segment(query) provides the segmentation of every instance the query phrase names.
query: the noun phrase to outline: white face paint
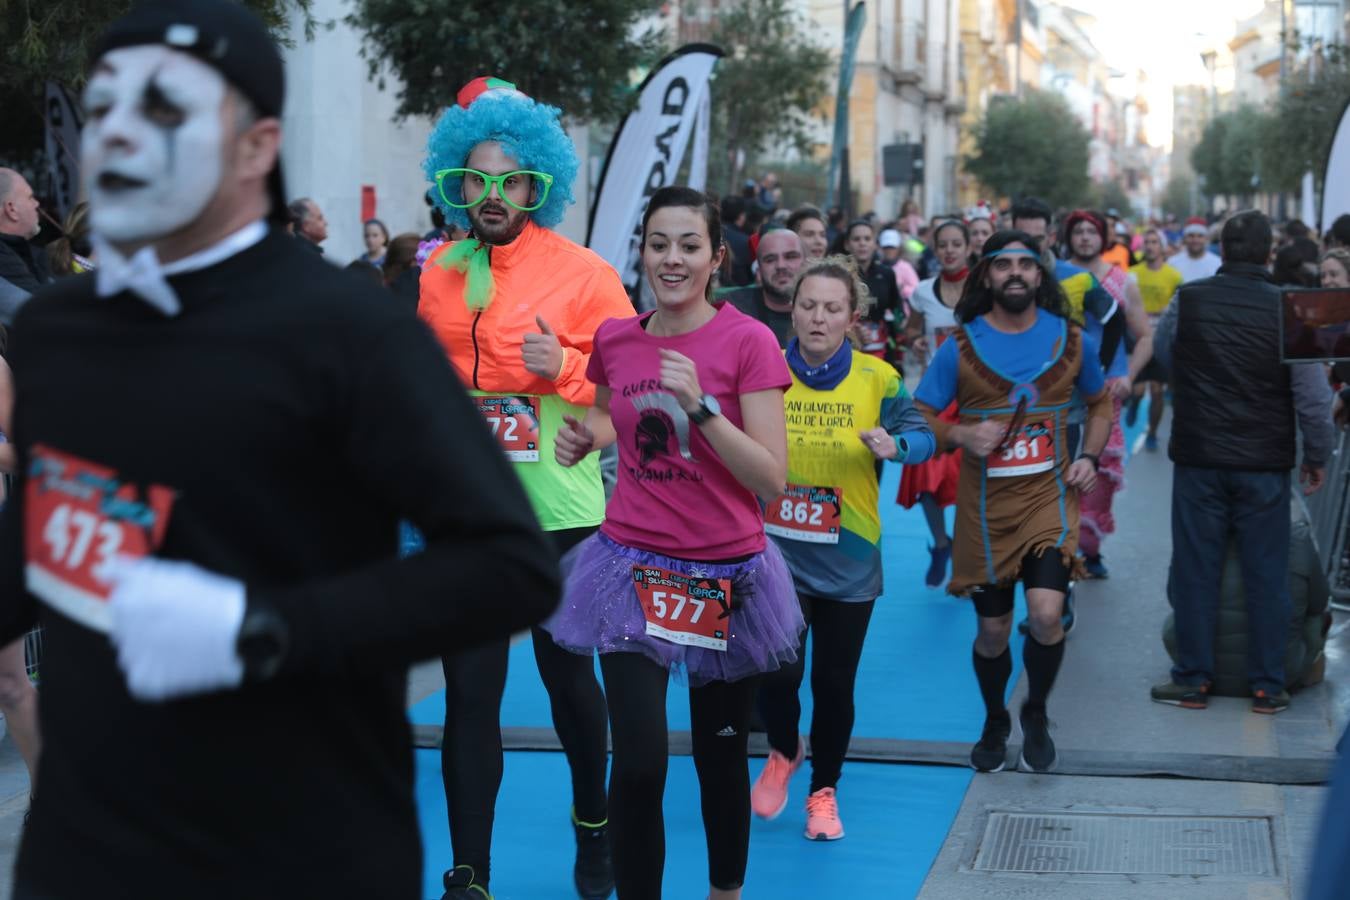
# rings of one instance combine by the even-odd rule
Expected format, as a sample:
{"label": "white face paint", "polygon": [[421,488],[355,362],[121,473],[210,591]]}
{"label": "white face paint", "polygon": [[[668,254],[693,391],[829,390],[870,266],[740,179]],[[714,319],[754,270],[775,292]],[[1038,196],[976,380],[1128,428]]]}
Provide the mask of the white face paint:
{"label": "white face paint", "polygon": [[82,177],[90,205],[91,229],[117,244],[150,241],[172,234],[197,219],[216,192],[223,174],[221,109],[227,92],[226,81],[217,71],[189,55],[157,44],[117,49],[105,54],[96,66],[83,96],[87,119],[82,135]]}

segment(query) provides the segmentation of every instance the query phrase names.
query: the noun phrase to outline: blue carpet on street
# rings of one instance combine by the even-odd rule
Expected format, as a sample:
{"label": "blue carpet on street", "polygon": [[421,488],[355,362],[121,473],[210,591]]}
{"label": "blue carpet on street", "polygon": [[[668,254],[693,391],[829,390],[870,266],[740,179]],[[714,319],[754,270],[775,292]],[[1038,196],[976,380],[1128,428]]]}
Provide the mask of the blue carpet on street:
{"label": "blue carpet on street", "polygon": [[[747,896],[866,896],[911,897],[917,893],[959,807],[972,773],[968,769],[848,762],[839,786],[840,812],[848,836],[831,844],[809,843],[801,836],[809,766],[797,772],[788,809],[776,821],[753,823]],[[969,660],[976,621],[969,603],[923,585],[930,540],[920,509],[903,510],[894,504],[900,467],[888,466],[881,488],[886,589],[871,622],[858,677],[855,737],[972,742],[978,738],[985,714]],[[498,899],[572,897],[570,869],[574,848],[569,822],[569,781],[562,753],[509,752],[496,820],[492,888]],[[666,896],[692,899],[706,895],[706,858],[692,761],[672,759],[665,806],[667,841]],[[426,850],[427,897],[440,897],[440,873],[452,864],[437,751],[418,750],[418,801]],[[513,647],[501,721],[504,726],[550,727],[548,699],[538,676],[528,640]],[[688,729],[688,691],[673,683],[667,697],[670,729]],[[409,710],[414,723],[442,724],[444,695],[438,691]],[[802,729],[810,729],[810,691],[804,685]],[[1020,638],[1013,655],[1016,666],[1010,688],[1020,673]],[[764,762],[751,759],[751,774],[757,775]]]}

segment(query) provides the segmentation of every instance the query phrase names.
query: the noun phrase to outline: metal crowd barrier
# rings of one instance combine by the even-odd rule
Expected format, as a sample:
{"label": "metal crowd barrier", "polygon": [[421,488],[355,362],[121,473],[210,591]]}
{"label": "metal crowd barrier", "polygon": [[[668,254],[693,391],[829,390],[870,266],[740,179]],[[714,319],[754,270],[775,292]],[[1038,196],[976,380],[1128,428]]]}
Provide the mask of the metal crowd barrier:
{"label": "metal crowd barrier", "polygon": [[1314,541],[1331,589],[1333,606],[1343,610],[1350,610],[1350,541],[1346,540],[1350,527],[1350,462],[1350,432],[1338,430],[1338,443],[1328,464],[1325,483],[1322,489],[1307,500]]}

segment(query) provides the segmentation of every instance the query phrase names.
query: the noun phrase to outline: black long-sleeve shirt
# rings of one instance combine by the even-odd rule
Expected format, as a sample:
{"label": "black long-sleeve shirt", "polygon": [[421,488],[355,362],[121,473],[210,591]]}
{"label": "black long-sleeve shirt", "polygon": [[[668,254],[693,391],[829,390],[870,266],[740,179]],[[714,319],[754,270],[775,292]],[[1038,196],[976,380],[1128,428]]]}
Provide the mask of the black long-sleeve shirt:
{"label": "black long-sleeve shirt", "polygon": [[[39,618],[45,626],[40,713],[44,740],[41,787],[17,865],[18,897],[412,898],[420,895],[420,844],[412,796],[412,749],[403,704],[407,664],[529,626],[550,613],[557,599],[557,560],[538,530],[523,492],[428,330],[375,287],[347,276],[278,232],[216,266],[168,279],[184,308],[168,319],[128,293],[99,300],[91,277],[70,279],[39,293],[21,312],[11,359],[17,391],[14,434],[23,471],[38,443],[112,469],[123,483],[165,485],[177,493],[158,556],[187,560],[246,583],[249,606],[275,608],[289,626],[290,648],[276,677],[235,690],[159,704],[131,699],[108,637],[44,606],[24,589],[24,553],[40,549],[42,522],[24,529],[25,483],[21,477],[0,526],[0,640],[10,641]],[[427,537],[426,553],[395,559],[398,519],[412,520]]]}

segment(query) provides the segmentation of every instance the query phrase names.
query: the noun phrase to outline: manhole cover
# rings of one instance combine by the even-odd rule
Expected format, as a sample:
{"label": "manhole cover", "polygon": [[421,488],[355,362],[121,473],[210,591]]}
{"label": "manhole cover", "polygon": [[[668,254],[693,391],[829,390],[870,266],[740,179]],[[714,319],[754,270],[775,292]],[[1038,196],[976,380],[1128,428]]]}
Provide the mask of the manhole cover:
{"label": "manhole cover", "polygon": [[1207,875],[1276,876],[1275,857],[1268,818],[1196,817],[1094,813],[1056,814],[992,812],[973,867],[977,870],[990,872],[1202,876]]}

